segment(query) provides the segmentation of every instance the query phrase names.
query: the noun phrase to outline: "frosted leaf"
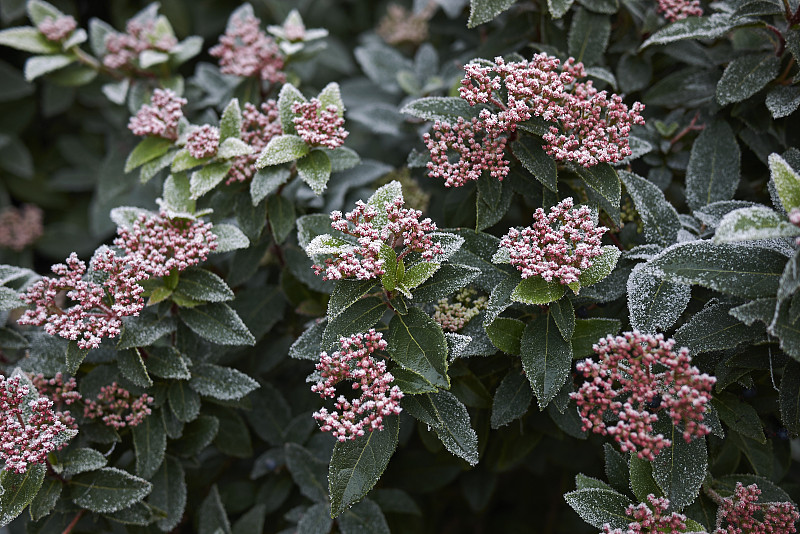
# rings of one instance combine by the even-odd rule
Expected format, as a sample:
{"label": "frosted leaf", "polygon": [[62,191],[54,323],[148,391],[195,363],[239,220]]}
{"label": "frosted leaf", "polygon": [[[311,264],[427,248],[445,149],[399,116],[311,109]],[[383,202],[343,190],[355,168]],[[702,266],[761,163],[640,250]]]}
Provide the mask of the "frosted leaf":
{"label": "frosted leaf", "polygon": [[723,13],[716,13],[708,17],[689,17],[670,24],[653,34],[640,46],[640,50],[649,46],[658,44],[662,45],[681,40],[702,38],[709,39],[720,37],[733,27],[733,19],[731,15]]}
{"label": "frosted leaf", "polygon": [[739,182],[741,153],[733,131],[726,121],[717,121],[705,127],[692,146],[686,174],[686,194],[687,202],[691,208],[695,210],[716,201],[729,200],[733,197]]}
{"label": "frosted leaf", "polygon": [[34,464],[23,473],[17,473],[12,471],[4,470],[0,479],[0,526],[4,527],[21,514],[24,509],[34,499],[42,485],[46,470],[45,464]]}
{"label": "frosted leaf", "polygon": [[495,392],[492,406],[491,419],[491,428],[496,429],[502,427],[525,415],[532,400],[533,394],[526,376],[513,367],[503,379]]}
{"label": "frosted leaf", "polygon": [[211,364],[197,364],[192,367],[192,376],[190,384],[193,389],[204,396],[222,400],[235,400],[240,399],[259,387],[258,382],[237,369]]}
{"label": "frosted leaf", "polygon": [[470,14],[467,25],[468,28],[473,28],[479,25],[493,20],[495,17],[509,8],[517,1],[515,0],[470,0]]}
{"label": "frosted leaf", "polygon": [[396,81],[396,74],[404,70],[413,71],[413,63],[396,49],[386,45],[381,40],[374,40],[363,46],[356,47],[353,53],[363,71],[377,86],[390,93],[399,93],[401,90]]}
{"label": "frosted leaf", "polygon": [[647,140],[631,134],[628,138],[629,146],[632,152],[632,155],[626,157],[614,166],[627,165],[632,161],[641,157],[653,151],[656,147]]}
{"label": "frosted leaf", "polygon": [[699,493],[700,489],[705,478],[708,465],[708,458],[705,438],[696,438],[687,443],[683,438],[681,430],[673,426],[667,417],[663,421],[659,420],[653,427],[658,432],[663,433],[665,437],[671,441],[671,446],[661,451],[652,462],[653,477],[668,499],[672,508],[679,510],[693,502]]}
{"label": "frosted leaf", "polygon": [[165,516],[158,520],[156,524],[165,533],[175,528],[183,517],[187,496],[187,491],[184,471],[180,461],[168,455],[160,468],[151,479],[153,488],[148,500],[149,504],[163,511]]}
{"label": "frosted leaf", "polygon": [[400,183],[394,180],[389,183],[381,187],[372,194],[366,202],[366,204],[375,208],[377,213],[373,220],[374,227],[382,229],[389,223],[385,208],[385,203],[392,203],[397,199],[403,199],[402,188]]}
{"label": "frosted leaf", "polygon": [[237,138],[240,136],[242,120],[241,109],[237,98],[233,98],[224,109],[220,121],[220,138],[223,142],[229,138]]}
{"label": "frosted leaf", "polygon": [[196,334],[214,343],[221,345],[255,345],[255,339],[236,312],[225,303],[217,302],[191,308],[180,308],[179,314],[182,321]]}
{"label": "frosted leaf", "polygon": [[465,241],[463,237],[450,233],[437,231],[428,234],[434,244],[438,244],[441,249],[441,252],[434,255],[430,261],[440,263],[448,260],[459,250]]}
{"label": "frosted leaf", "polygon": [[508,248],[504,247],[500,247],[497,251],[492,257],[492,262],[496,264],[511,263],[510,252]]}
{"label": "frosted leaf", "polygon": [[627,529],[629,518],[625,513],[626,508],[632,503],[629,498],[611,489],[595,488],[586,488],[567,493],[563,496],[567,502],[578,514],[583,520],[597,528],[601,528],[607,523],[613,528]]}
{"label": "frosted leaf", "polygon": [[622,257],[631,260],[648,260],[660,253],[664,249],[660,245],[654,244],[647,244],[645,245],[639,245],[629,250],[623,252]]}
{"label": "frosted leaf", "polygon": [[[333,232],[331,228],[331,220],[329,216],[324,214],[310,214],[299,217],[296,224],[298,229],[297,236],[299,246],[305,249],[315,237]],[[340,239],[345,235],[335,232]]]}
{"label": "frosted leaf", "polygon": [[500,239],[488,234],[468,229],[450,229],[451,232],[464,237],[464,243],[460,248],[450,259],[453,263],[459,263],[480,269],[481,273],[475,281],[475,285],[487,292],[491,292],[493,288],[514,270],[510,267],[500,267],[492,263],[491,259],[499,247]]}
{"label": "frosted leaf", "polygon": [[752,344],[759,341],[766,340],[764,325],[758,325],[754,327],[745,325],[729,313],[735,305],[730,303],[721,303],[716,299],[711,299],[704,308],[695,314],[675,332],[674,337],[678,346],[688,347],[693,355],[711,351],[731,349],[742,343],[748,342]]}
{"label": "frosted leaf", "polygon": [[723,217],[732,211],[743,208],[759,206],[759,204],[752,202],[737,200],[725,200],[711,203],[694,211],[694,215],[702,224],[711,229],[716,229]]}
{"label": "frosted leaf", "polygon": [[450,452],[464,459],[471,465],[476,465],[478,461],[478,441],[477,434],[471,426],[469,414],[465,406],[451,393],[447,391],[440,391],[436,393],[424,394],[405,397],[402,402],[403,407],[414,417],[420,421],[429,425]]}
{"label": "frosted leaf", "polygon": [[645,238],[650,242],[665,246],[673,244],[677,239],[677,233],[680,228],[680,223],[677,211],[666,199],[662,191],[653,183],[633,173],[620,170],[619,175],[634,203],[636,210],[643,220]]}
{"label": "frosted leaf", "polygon": [[340,117],[344,116],[344,104],[342,100],[340,88],[337,82],[331,82],[322,89],[317,98],[320,100],[322,109],[327,109],[328,106],[335,106],[337,109],[337,113]]}
{"label": "frosted leaf", "polygon": [[733,242],[758,240],[779,237],[793,237],[800,234],[800,228],[790,223],[781,215],[766,207],[758,206],[735,210],[725,215],[721,221],[713,238],[714,242]]}
{"label": "frosted leaf", "polygon": [[255,164],[257,169],[289,162],[297,160],[309,153],[310,149],[303,139],[295,135],[285,134],[271,139],[260,155]]}
{"label": "frosted leaf", "polygon": [[449,361],[451,362],[463,355],[472,341],[472,337],[468,335],[465,335],[453,332],[445,332],[444,334],[447,342],[449,357]]}
{"label": "frosted leaf", "polygon": [[26,61],[24,69],[24,74],[26,81],[30,82],[43,75],[63,68],[69,65],[75,60],[72,55],[52,54],[54,55],[36,56],[31,57]]}
{"label": "frosted leaf", "polygon": [[691,295],[691,286],[659,279],[649,272],[647,264],[642,263],[635,266],[627,282],[627,296],[630,321],[633,328],[645,334],[655,334],[660,331],[666,331],[674,325],[687,306]]}
{"label": "frosted leaf", "polygon": [[232,137],[224,140],[220,145],[217,153],[217,157],[223,159],[228,159],[251,154],[253,150],[252,147],[243,141],[237,138]]}
{"label": "frosted leaf", "polygon": [[774,153],[770,155],[768,160],[771,174],[771,181],[774,185],[776,189],[784,210],[788,213],[795,208],[800,208],[800,175],[779,155]]}
{"label": "frosted leaf", "polygon": [[[378,505],[369,499],[365,499],[344,512],[338,519],[338,523],[342,534],[390,534],[389,526],[381,509]],[[323,532],[323,530],[318,530],[315,532]]]}
{"label": "frosted leaf", "polygon": [[137,207],[121,206],[111,210],[110,214],[110,218],[118,227],[122,227],[128,229],[132,228],[133,224],[140,216],[144,215],[149,217],[155,215],[151,212]]}
{"label": "frosted leaf", "polygon": [[412,101],[403,107],[400,112],[422,119],[430,121],[441,121],[447,123],[455,123],[459,117],[463,117],[467,120],[473,117],[477,117],[482,106],[471,106],[464,100],[458,97],[426,97]]}
{"label": "frosted leaf", "polygon": [[313,238],[309,244],[305,248],[306,254],[313,259],[318,255],[335,254],[342,254],[356,250],[356,246],[342,239],[334,237],[328,234],[324,234]]}
{"label": "frosted leaf", "polygon": [[677,236],[677,242],[680,243],[692,242],[697,240],[697,235],[691,232],[684,229],[679,229]]}
{"label": "frosted leaf", "polygon": [[701,231],[701,225],[699,221],[694,217],[690,215],[686,214],[679,214],[679,219],[681,223],[682,228],[694,234],[699,234]]}
{"label": "frosted leaf", "polygon": [[140,501],[151,492],[152,486],[149,482],[114,467],[106,467],[93,471],[77,475],[71,479],[71,498],[77,505],[94,512],[103,513],[109,513],[118,511]]}
{"label": "frosted leaf", "polygon": [[246,235],[237,227],[230,224],[222,223],[216,225],[212,228],[212,232],[217,236],[217,248],[212,252],[217,253],[222,253],[249,247],[250,242]]}
{"label": "frosted leaf", "polygon": [[800,87],[794,86],[779,86],[772,89],[766,96],[766,104],[775,119],[782,118],[790,115],[796,111],[800,105]]}
{"label": "frosted leaf", "polygon": [[717,86],[716,93],[717,101],[724,106],[728,104],[742,101],[756,94],[779,74],[781,59],[773,54],[757,53],[736,58],[728,64]]}

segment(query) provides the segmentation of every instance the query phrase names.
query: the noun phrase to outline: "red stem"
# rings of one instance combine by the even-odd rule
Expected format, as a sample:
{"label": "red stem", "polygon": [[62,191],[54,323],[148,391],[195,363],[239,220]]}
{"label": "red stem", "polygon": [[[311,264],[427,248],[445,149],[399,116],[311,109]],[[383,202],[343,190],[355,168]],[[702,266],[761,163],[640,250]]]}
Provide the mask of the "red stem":
{"label": "red stem", "polygon": [[62,532],[62,534],[70,534],[81,518],[85,511],[86,510],[82,509],[78,511],[78,512],[72,520]]}

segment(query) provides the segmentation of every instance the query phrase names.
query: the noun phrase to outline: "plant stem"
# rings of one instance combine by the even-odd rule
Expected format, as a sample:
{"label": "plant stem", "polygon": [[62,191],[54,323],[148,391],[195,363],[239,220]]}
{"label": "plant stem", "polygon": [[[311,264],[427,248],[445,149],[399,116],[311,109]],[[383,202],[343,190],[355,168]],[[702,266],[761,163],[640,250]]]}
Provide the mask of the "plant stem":
{"label": "plant stem", "polygon": [[62,532],[62,534],[70,534],[79,521],[83,515],[86,510],[82,509],[77,512],[77,513],[72,520]]}

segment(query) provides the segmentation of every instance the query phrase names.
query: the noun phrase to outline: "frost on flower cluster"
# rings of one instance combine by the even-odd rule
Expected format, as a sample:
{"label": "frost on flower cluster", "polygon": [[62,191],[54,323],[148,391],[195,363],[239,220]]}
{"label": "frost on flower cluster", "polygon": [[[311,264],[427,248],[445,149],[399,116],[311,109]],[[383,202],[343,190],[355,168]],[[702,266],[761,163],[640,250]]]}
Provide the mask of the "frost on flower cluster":
{"label": "frost on flower cluster", "polygon": [[[497,111],[482,110],[477,118],[467,121],[462,118],[455,124],[438,121],[433,125],[433,136],[427,134],[424,138],[432,160],[428,165],[429,177],[444,177],[446,186],[458,186],[478,178],[484,170],[501,180],[508,172],[508,164],[503,155],[508,136],[515,132],[518,124],[537,116],[553,124],[543,137],[546,151],[558,160],[575,162],[588,168],[602,162],[616,163],[632,153],[627,139],[633,124],[645,124],[641,114],[644,106],[637,101],[630,110],[620,96],[597,90],[591,81],[582,82],[576,81],[587,76],[584,66],[571,58],[561,66],[559,59],[543,53],[532,56],[532,61],[506,62],[500,56],[490,65],[475,63],[465,65],[460,97],[473,106],[480,104],[493,106]],[[458,158],[454,163],[448,156],[448,152],[455,152]]]}
{"label": "frost on flower cluster", "polygon": [[186,141],[186,148],[190,155],[197,159],[201,159],[214,156],[219,148],[220,136],[220,132],[218,128],[207,124],[204,124],[190,133]]}
{"label": "frost on flower cluster", "polygon": [[[115,256],[111,250],[107,249],[98,254],[92,264],[93,271],[104,275],[105,279],[101,284],[84,278],[87,270],[86,265],[74,252],[67,259],[67,264],[54,264],[51,269],[57,278],[44,277],[31,286],[26,293],[20,297],[24,302],[34,305],[34,309],[26,310],[17,323],[25,325],[43,326],[46,333],[77,341],[80,349],[97,348],[103,337],[115,337],[120,333],[124,316],[137,315],[145,305],[141,296],[143,288],[137,283],[148,278],[142,261],[135,258]],[[66,297],[75,304],[64,309],[58,304],[59,295],[66,291]]]}
{"label": "frost on flower cluster", "polygon": [[49,41],[60,42],[67,38],[77,27],[77,22],[72,16],[64,15],[56,18],[49,16],[45,17],[36,27]]}
{"label": "frost on flower cluster", "polygon": [[568,197],[549,209],[551,213],[547,214],[539,207],[533,215],[534,221],[532,226],[519,230],[513,228],[502,238],[500,246],[508,251],[511,263],[520,271],[523,278],[539,276],[548,281],[552,281],[555,277],[562,285],[577,281],[581,272],[592,265],[592,259],[601,254],[601,238],[607,227],[596,226],[592,220],[591,211],[586,205],[573,210],[573,199]]}
{"label": "frost on flower cluster", "polygon": [[428,233],[436,230],[436,225],[428,218],[420,220],[422,213],[417,210],[402,207],[404,203],[403,198],[398,198],[392,202],[385,202],[384,209],[389,222],[382,228],[376,226],[373,222],[378,213],[376,208],[361,201],[356,202],[356,209],[344,215],[339,211],[331,212],[332,228],[357,239],[357,245],[342,246],[334,258],[326,258],[325,266],[313,265],[316,275],[322,274],[324,280],[336,280],[348,278],[363,280],[377,278],[385,273],[384,261],[380,256],[380,250],[383,244],[393,249],[400,246],[407,247],[398,257],[399,260],[411,251],[420,253],[424,261],[430,261],[436,254],[441,253],[441,246],[433,241]]}
{"label": "frost on flower cluster", "polygon": [[102,387],[95,400],[87,400],[84,409],[84,416],[90,419],[99,419],[107,426],[117,429],[138,426],[151,411],[150,405],[155,401],[151,396],[144,394],[136,398],[127,390],[114,383]]}
{"label": "frost on flower cluster", "polygon": [[446,298],[441,299],[435,304],[433,318],[443,329],[451,332],[455,332],[461,329],[472,319],[476,316],[486,307],[488,300],[486,296],[475,298],[476,292],[473,288],[464,288],[457,293],[452,299]]}
{"label": "frost on flower cluster", "polygon": [[33,392],[28,384],[23,383],[20,376],[5,377],[0,374],[0,457],[5,463],[5,469],[19,473],[24,473],[30,464],[44,464],[48,454],[65,446],[67,440],[58,434],[70,432],[54,411],[52,401]]}
{"label": "frost on flower cluster", "polygon": [[310,146],[323,146],[333,150],[342,145],[349,134],[343,127],[344,119],[339,113],[343,111],[333,104],[321,109],[321,100],[314,98],[307,102],[295,102],[291,108],[292,113],[300,115],[292,119],[298,135]]}
{"label": "frost on flower cluster", "polygon": [[43,215],[42,210],[34,205],[26,204],[19,208],[16,208],[11,206],[4,209],[0,214],[0,247],[9,248],[16,251],[20,251],[27,247],[42,235],[43,231],[43,227],[42,223]]}
{"label": "frost on flower cluster", "polygon": [[692,16],[703,16],[703,11],[698,0],[658,0],[658,12],[663,14],[667,21],[672,22]]}
{"label": "frost on flower cluster", "polygon": [[151,103],[143,105],[134,117],[130,119],[128,127],[135,135],[144,136],[156,136],[175,141],[178,137],[178,123],[183,116],[182,107],[188,100],[177,96],[171,89],[155,89],[151,98]]}
{"label": "frost on flower cluster", "polygon": [[249,102],[245,104],[242,113],[241,139],[253,148],[252,152],[235,158],[227,180],[227,184],[246,181],[252,178],[255,173],[255,163],[262,151],[273,137],[279,136],[283,133],[276,101],[271,99],[261,104],[260,109]]}
{"label": "frost on flower cluster", "polygon": [[[663,334],[648,335],[633,331],[620,336],[601,339],[593,348],[599,359],[598,363],[589,358],[577,364],[577,368],[588,380],[570,397],[576,400],[584,428],[603,435],[611,434],[619,442],[623,452],[636,451],[638,457],[652,461],[662,449],[670,446],[671,442],[661,434],[654,434],[653,424],[658,420],[657,410],[667,409],[673,425],[683,425],[683,439],[688,442],[694,437],[702,437],[710,432],[709,427],[703,424],[704,414],[711,399],[711,391],[716,379],[690,365],[688,349],[673,350],[675,340],[665,340]],[[607,412],[618,419],[614,425],[606,421]],[[655,367],[666,369],[656,373]]]}
{"label": "frost on flower cluster", "polygon": [[126,33],[110,32],[105,37],[106,54],[103,58],[103,65],[111,69],[117,69],[136,70],[139,56],[143,51],[148,50],[165,53],[170,51],[178,42],[173,35],[157,31],[156,22],[152,21],[144,22],[132,19],[126,23]]}
{"label": "frost on flower cluster", "polygon": [[737,481],[733,496],[722,499],[717,510],[717,528],[713,534],[769,534],[774,533],[787,534],[796,533],[795,523],[800,519],[800,514],[792,502],[758,503],[761,491],[756,484],[745,486]]}
{"label": "frost on flower cluster", "polygon": [[199,220],[171,219],[163,212],[158,215],[141,214],[133,223],[130,228],[118,227],[118,236],[113,243],[122,249],[128,258],[135,258],[141,265],[141,269],[150,276],[161,277],[169,275],[173,270],[182,271],[207,259],[208,254],[217,248],[217,236],[211,231],[212,225]]}
{"label": "frost on flower cluster", "polygon": [[253,16],[247,16],[234,19],[230,22],[225,34],[220,37],[220,42],[208,51],[211,56],[219,58],[220,69],[221,73],[244,77],[256,77],[271,83],[282,83],[286,81],[286,74],[282,71],[284,64],[284,60],[276,43],[260,29],[261,20]]}
{"label": "frost on flower cluster", "polygon": [[647,494],[649,504],[643,503],[636,505],[629,505],[626,510],[626,514],[635,520],[628,525],[627,529],[617,528],[613,529],[607,524],[603,526],[603,534],[657,534],[666,533],[675,534],[684,532],[687,527],[685,522],[687,519],[685,515],[675,512],[666,515],[670,503],[669,499],[662,497],[657,497],[653,494]]}
{"label": "frost on flower cluster", "polygon": [[77,429],[77,423],[69,410],[64,410],[64,408],[82,399],[82,395],[76,390],[77,384],[75,378],[71,377],[66,381],[60,371],[52,378],[46,378],[42,373],[31,375],[30,379],[40,395],[51,399],[56,410],[55,415],[67,428],[73,429]]}
{"label": "frost on flower cluster", "polygon": [[352,380],[352,389],[361,391],[361,396],[351,401],[341,394],[334,403],[337,411],[329,412],[324,406],[312,416],[321,423],[320,430],[331,433],[339,441],[353,440],[367,432],[383,429],[383,417],[401,412],[400,404],[403,394],[398,386],[390,386],[394,379],[393,375],[387,371],[385,361],[375,360],[372,355],[375,351],[385,351],[388,343],[382,339],[382,334],[372,329],[365,333],[356,334],[348,338],[344,337],[340,339],[341,349],[330,355],[323,351],[316,368],[320,373],[320,378],[311,390],[320,394],[321,398],[332,398],[336,396],[335,385],[344,380]]}

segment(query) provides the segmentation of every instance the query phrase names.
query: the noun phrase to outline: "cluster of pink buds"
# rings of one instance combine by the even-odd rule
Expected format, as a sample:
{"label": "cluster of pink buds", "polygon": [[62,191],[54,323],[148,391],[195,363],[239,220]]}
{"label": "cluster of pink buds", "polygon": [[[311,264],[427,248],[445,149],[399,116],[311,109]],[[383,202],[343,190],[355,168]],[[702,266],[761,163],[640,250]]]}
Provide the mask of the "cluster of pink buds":
{"label": "cluster of pink buds", "polygon": [[44,397],[29,398],[30,387],[22,382],[19,376],[7,378],[0,374],[0,457],[5,463],[6,470],[24,474],[30,464],[44,464],[48,454],[65,446],[67,441],[59,443],[58,434],[69,430],[58,418],[52,408],[54,402]]}
{"label": "cluster of pink buds", "polygon": [[422,213],[415,209],[402,208],[404,201],[400,197],[393,202],[386,202],[384,207],[389,223],[383,228],[376,227],[372,222],[378,213],[376,209],[362,201],[358,201],[354,210],[342,216],[340,211],[331,212],[332,228],[357,239],[357,244],[339,252],[335,258],[327,258],[324,266],[313,265],[316,275],[322,274],[324,280],[337,280],[347,278],[355,278],[361,280],[376,278],[385,273],[384,262],[379,253],[383,244],[392,248],[401,246],[406,247],[398,257],[398,261],[412,251],[420,253],[424,260],[429,261],[437,254],[441,253],[441,246],[433,241],[427,232],[436,231],[436,225],[428,218],[420,220]]}
{"label": "cluster of pink buds", "polygon": [[761,491],[755,483],[745,487],[742,483],[737,482],[733,495],[718,502],[717,521],[717,527],[713,534],[769,534],[774,533],[787,534],[796,533],[795,523],[800,519],[800,514],[792,502],[758,503]]}
{"label": "cluster of pink buds", "polygon": [[48,397],[52,400],[54,408],[59,411],[54,412],[56,417],[68,428],[73,429],[77,429],[77,423],[69,410],[64,410],[63,408],[81,400],[83,396],[76,390],[77,384],[75,378],[71,377],[66,381],[60,371],[52,378],[47,378],[41,373],[30,376],[32,382],[38,391],[40,396]]}
{"label": "cluster of pink buds", "polygon": [[284,60],[274,40],[266,35],[260,28],[261,20],[255,17],[250,16],[233,21],[224,34],[220,38],[220,42],[208,51],[211,56],[219,58],[220,68],[221,73],[244,77],[256,77],[271,83],[282,83],[286,81],[286,75],[282,70],[284,66]]}
{"label": "cluster of pink buds", "polygon": [[71,16],[66,15],[56,18],[49,16],[45,17],[36,27],[49,41],[60,42],[67,38],[77,27],[77,21]]}
{"label": "cluster of pink buds", "polygon": [[336,105],[330,105],[322,110],[320,99],[314,98],[307,102],[295,102],[291,108],[292,113],[300,115],[292,119],[298,134],[309,146],[323,146],[333,150],[342,145],[349,134],[343,127],[344,118],[338,115],[340,111]]}
{"label": "cluster of pink buds", "polygon": [[145,104],[141,107],[135,116],[130,119],[128,127],[135,135],[144,136],[156,136],[171,140],[178,140],[178,123],[183,116],[182,107],[188,100],[178,97],[171,89],[157,89],[153,92],[150,105]]}
{"label": "cluster of pink buds", "polygon": [[[577,364],[577,368],[588,380],[571,396],[577,402],[584,429],[605,435],[610,434],[619,442],[623,452],[636,451],[638,457],[652,461],[661,450],[672,444],[661,434],[654,435],[653,425],[658,419],[657,410],[667,409],[673,425],[683,425],[683,437],[685,441],[708,434],[711,429],[702,423],[716,379],[690,365],[688,349],[673,350],[675,340],[665,340],[663,334],[648,335],[633,331],[620,336],[603,338],[593,347],[600,360],[596,364],[591,358]],[[617,424],[609,425],[604,417],[607,411],[618,418]],[[655,372],[654,366],[664,367],[665,371]]]}
{"label": "cluster of pink buds", "polygon": [[260,154],[272,138],[278,136],[283,133],[276,101],[271,99],[261,104],[260,109],[250,103],[245,103],[242,113],[241,139],[253,148],[252,153],[236,157],[233,161],[233,165],[228,175],[227,184],[246,181],[252,178],[255,173],[254,165]]}
{"label": "cluster of pink buds", "polygon": [[703,10],[700,4],[699,0],[658,0],[658,12],[663,14],[665,19],[670,22],[674,22],[692,16],[703,16]]}
{"label": "cluster of pink buds", "polygon": [[[794,225],[800,227],[800,208],[792,208],[788,216],[789,222]],[[800,244],[800,236],[796,240],[796,244]]]}
{"label": "cluster of pink buds", "polygon": [[311,389],[323,398],[332,398],[336,396],[335,386],[343,380],[353,380],[352,389],[361,389],[361,397],[349,402],[343,395],[337,398],[335,405],[338,411],[330,412],[324,407],[312,415],[321,425],[320,430],[331,433],[339,441],[353,440],[365,433],[383,429],[383,417],[401,412],[400,404],[403,394],[399,387],[390,385],[394,379],[393,375],[386,370],[386,362],[376,361],[371,355],[376,351],[385,351],[388,343],[382,339],[382,334],[372,329],[364,334],[356,334],[348,338],[344,337],[340,338],[341,350],[329,355],[325,352],[321,353],[319,362],[316,366],[321,378]]}
{"label": "cluster of pink buds", "polygon": [[112,384],[101,388],[101,392],[97,395],[96,400],[87,400],[84,409],[84,416],[90,419],[100,419],[105,425],[118,429],[136,426],[142,422],[146,416],[151,414],[150,406],[154,401],[153,397],[146,394],[136,398],[127,390],[113,382]]}
{"label": "cluster of pink buds", "polygon": [[602,254],[601,238],[607,227],[596,226],[592,220],[591,210],[585,205],[573,210],[572,197],[568,197],[549,209],[551,213],[547,214],[539,207],[533,215],[534,221],[532,226],[519,230],[513,228],[502,238],[500,246],[508,250],[511,264],[519,270],[523,278],[539,276],[548,281],[552,281],[555,277],[562,285],[577,281],[581,272],[592,265],[592,259]]}
{"label": "cluster of pink buds", "polygon": [[27,247],[42,235],[43,231],[43,227],[42,223],[43,215],[42,210],[35,205],[25,204],[21,208],[9,207],[5,208],[0,214],[0,247],[9,248],[16,251],[20,251]]}
{"label": "cluster of pink buds", "polygon": [[168,52],[178,43],[174,36],[167,34],[157,35],[156,30],[156,25],[154,21],[144,23],[134,20],[128,20],[126,27],[126,33],[109,32],[105,38],[106,55],[102,58],[104,66],[111,69],[119,69],[136,70],[139,56],[144,50],[153,50],[159,52]]}
{"label": "cluster of pink buds", "polygon": [[687,519],[685,515],[675,512],[666,515],[670,502],[668,498],[658,497],[650,493],[647,497],[649,504],[643,503],[636,505],[629,505],[626,510],[626,514],[634,519],[625,530],[619,528],[613,529],[607,524],[603,526],[603,534],[651,534],[672,533],[677,534],[685,531]]}
{"label": "cluster of pink buds", "polygon": [[201,159],[214,156],[219,148],[220,138],[220,132],[218,128],[207,124],[205,124],[191,132],[187,138],[186,144],[186,148],[190,155],[197,159]]}
{"label": "cluster of pink buds", "polygon": [[[76,341],[80,349],[97,348],[103,337],[115,337],[120,333],[124,316],[137,315],[145,305],[141,296],[143,288],[137,283],[149,277],[141,262],[133,258],[116,257],[110,249],[98,256],[92,266],[94,271],[105,273],[105,280],[102,284],[84,279],[86,264],[73,253],[67,259],[67,263],[53,265],[51,269],[57,278],[44,277],[31,286],[26,293],[20,297],[24,302],[34,305],[34,309],[27,310],[19,320],[19,324],[41,326],[49,334]],[[64,309],[57,303],[61,292],[65,292],[68,299],[76,303],[72,306]]]}
{"label": "cluster of pink buds", "polygon": [[144,272],[154,277],[163,277],[169,275],[173,270],[182,271],[207,259],[208,254],[217,248],[217,237],[211,230],[212,224],[197,220],[171,219],[163,212],[158,215],[142,214],[135,220],[130,228],[118,227],[118,236],[113,243],[124,250],[127,258],[135,259],[139,261]]}
{"label": "cluster of pink buds", "polygon": [[486,296],[475,298],[476,290],[469,288],[464,288],[451,299],[447,298],[440,299],[434,307],[434,312],[433,319],[445,330],[452,332],[456,332],[465,326],[469,321],[475,317],[486,307],[488,300]]}

